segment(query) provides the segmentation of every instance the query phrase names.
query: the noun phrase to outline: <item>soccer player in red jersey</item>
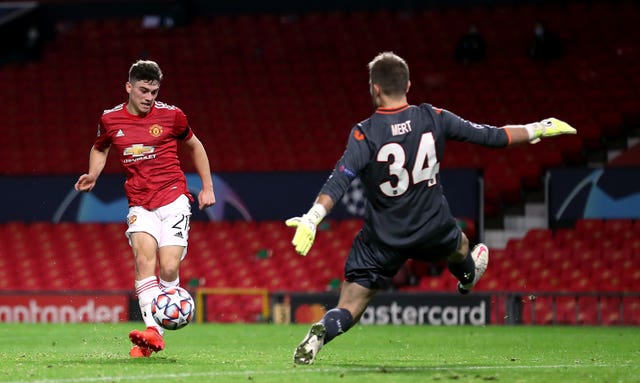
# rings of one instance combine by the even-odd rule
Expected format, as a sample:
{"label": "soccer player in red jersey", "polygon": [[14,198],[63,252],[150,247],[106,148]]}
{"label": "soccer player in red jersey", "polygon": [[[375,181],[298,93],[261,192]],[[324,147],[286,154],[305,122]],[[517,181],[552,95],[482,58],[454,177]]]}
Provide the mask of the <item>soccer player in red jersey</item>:
{"label": "soccer player in red jersey", "polygon": [[[186,254],[191,211],[190,202],[194,200],[187,188],[185,175],[181,169],[178,154],[178,142],[188,150],[203,186],[197,198],[199,208],[204,209],[216,203],[208,156],[201,142],[195,135],[189,126],[187,118],[179,108],[156,101],[163,76],[158,63],[148,60],[139,60],[131,66],[125,88],[129,96],[128,101],[104,112],[98,125],[98,136],[90,151],[89,172],[80,176],[75,186],[76,190],[88,192],[94,188],[97,180],[105,165],[109,151],[114,148],[126,173],[125,190],[129,204],[127,236],[135,258],[135,288],[146,329],[142,331],[134,330],[129,333],[133,346],[129,354],[133,357],[145,357],[164,349],[163,330],[152,318],[150,310],[152,300],[162,288],[179,285],[179,265]],[[155,274],[159,265],[159,279]]]}
{"label": "soccer player in red jersey", "polygon": [[312,364],[321,348],[337,336],[347,331],[358,321],[377,291],[388,286],[392,278],[408,258],[429,261],[447,260],[450,273],[458,279],[458,292],[468,294],[481,278],[487,267],[489,259],[489,250],[485,244],[479,244],[471,251],[468,239],[457,225],[444,196],[439,177],[439,169],[447,138],[490,147],[502,147],[530,142],[534,143],[543,138],[564,134],[576,134],[576,130],[566,123],[553,118],[523,125],[508,125],[500,127],[470,122],[448,111],[428,104],[410,105],[406,97],[410,86],[408,65],[402,58],[390,52],[384,52],[375,57],[369,64],[370,94],[376,110],[371,116],[353,127],[344,153],[319,193],[311,209],[304,215],[287,220],[286,225],[297,228],[292,243],[299,254],[306,255],[314,241],[317,226],[345,192],[352,181],[359,175],[363,183],[367,202],[363,227],[354,240],[345,264],[343,283],[337,307],[328,311],[320,321],[314,324],[294,352],[294,364]]}

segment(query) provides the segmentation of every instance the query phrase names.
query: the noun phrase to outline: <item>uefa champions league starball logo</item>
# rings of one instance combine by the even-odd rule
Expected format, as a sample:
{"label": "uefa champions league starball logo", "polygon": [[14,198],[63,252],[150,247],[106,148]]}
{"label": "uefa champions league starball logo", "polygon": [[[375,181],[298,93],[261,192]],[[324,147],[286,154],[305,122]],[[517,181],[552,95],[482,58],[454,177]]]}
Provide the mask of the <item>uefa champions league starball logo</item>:
{"label": "uefa champions league starball logo", "polygon": [[366,199],[364,191],[364,186],[360,178],[355,178],[352,182],[343,196],[341,201],[345,206],[346,210],[351,214],[358,216],[364,216],[365,213]]}
{"label": "uefa champions league starball logo", "polygon": [[640,184],[637,177],[630,176],[629,169],[617,169],[597,169],[589,172],[569,190],[554,204],[555,210],[552,216],[554,220],[586,218],[605,218],[609,219],[622,218],[633,218],[637,217],[640,200]]}

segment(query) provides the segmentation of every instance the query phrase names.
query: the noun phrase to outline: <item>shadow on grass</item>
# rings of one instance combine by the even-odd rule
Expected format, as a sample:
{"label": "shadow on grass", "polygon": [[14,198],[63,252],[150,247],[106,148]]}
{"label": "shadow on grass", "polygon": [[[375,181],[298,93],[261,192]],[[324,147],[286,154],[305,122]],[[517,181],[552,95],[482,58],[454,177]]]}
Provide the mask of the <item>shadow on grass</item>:
{"label": "shadow on grass", "polygon": [[187,360],[170,357],[155,355],[148,358],[132,358],[125,354],[99,354],[75,357],[70,355],[63,357],[57,356],[48,361],[46,355],[41,354],[38,359],[26,359],[19,361],[22,363],[55,366],[62,365],[66,368],[72,368],[75,366],[80,366],[84,368],[91,365],[112,365],[116,364],[129,365],[149,365],[160,364],[164,365],[171,364],[187,364]]}
{"label": "shadow on grass", "polygon": [[378,363],[320,363],[309,366],[293,366],[298,370],[303,371],[307,368],[311,372],[335,372],[342,371],[349,374],[406,374],[406,375],[431,373],[443,375],[467,375],[471,374],[476,375],[481,372],[484,375],[491,375],[501,368],[498,366],[492,366],[473,364],[458,364],[454,365],[442,364],[426,365],[416,366],[404,365],[400,362],[394,366],[392,361],[384,364]]}

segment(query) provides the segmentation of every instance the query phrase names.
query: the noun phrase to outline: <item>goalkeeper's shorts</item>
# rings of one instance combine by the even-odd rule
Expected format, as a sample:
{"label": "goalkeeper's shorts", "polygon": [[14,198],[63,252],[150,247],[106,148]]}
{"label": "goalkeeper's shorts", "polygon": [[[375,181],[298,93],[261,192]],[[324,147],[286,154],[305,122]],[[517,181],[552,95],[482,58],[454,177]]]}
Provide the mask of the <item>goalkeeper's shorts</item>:
{"label": "goalkeeper's shorts", "polygon": [[350,282],[354,282],[369,289],[385,289],[391,286],[392,280],[395,275],[408,259],[412,259],[427,262],[439,262],[444,260],[457,250],[461,241],[462,232],[458,226],[453,225],[428,242],[405,248],[394,248],[373,241],[367,240],[361,231],[354,240],[345,265],[345,279]]}

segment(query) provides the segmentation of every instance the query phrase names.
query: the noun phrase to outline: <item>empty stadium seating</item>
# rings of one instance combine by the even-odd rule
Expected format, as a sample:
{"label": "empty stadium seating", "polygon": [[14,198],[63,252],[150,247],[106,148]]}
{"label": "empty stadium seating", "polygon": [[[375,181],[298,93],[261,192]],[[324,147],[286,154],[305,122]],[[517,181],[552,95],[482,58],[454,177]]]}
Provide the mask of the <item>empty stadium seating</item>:
{"label": "empty stadium seating", "polygon": [[[530,323],[594,324],[598,323],[615,324],[629,323],[634,324],[640,323],[635,313],[640,300],[637,293],[640,289],[640,273],[636,270],[640,261],[640,242],[637,238],[637,220],[623,219],[604,220],[600,219],[580,219],[574,229],[559,229],[554,232],[546,229],[535,229],[528,232],[524,238],[510,240],[505,249],[492,252],[491,265],[478,287],[484,290],[486,285],[499,286],[498,290],[511,290],[542,294],[545,299],[523,300],[523,321]],[[567,296],[556,301],[552,293],[566,293]],[[616,295],[606,296],[611,293],[636,294],[627,298]]]}
{"label": "empty stadium seating", "polygon": [[[41,61],[0,67],[0,83],[20,83],[22,87],[2,87],[0,101],[5,107],[3,145],[0,162],[4,174],[80,174],[87,166],[86,155],[94,137],[94,127],[102,110],[124,101],[123,87],[128,67],[135,58],[148,57],[160,62],[166,75],[160,100],[183,107],[194,129],[207,148],[215,171],[274,171],[330,169],[343,150],[349,128],[372,112],[366,92],[366,62],[381,50],[393,50],[409,60],[413,75],[410,102],[426,101],[451,110],[474,121],[501,124],[533,121],[553,114],[576,125],[580,135],[546,141],[535,146],[524,146],[503,152],[462,144],[452,144],[442,166],[483,168],[488,178],[485,205],[487,214],[499,214],[504,206],[521,201],[523,191],[540,188],[543,171],[549,167],[585,163],[584,149],[601,148],[603,137],[621,135],[622,114],[639,113],[637,74],[639,52],[632,37],[638,20],[637,4],[622,1],[611,4],[565,4],[537,7],[525,4],[518,6],[428,8],[414,11],[331,12],[294,15],[267,14],[196,16],[186,27],[145,29],[140,19],[97,19],[62,22],[56,38],[46,46]],[[561,61],[534,64],[524,55],[535,20],[543,19],[564,38],[567,52]],[[491,49],[486,63],[459,65],[451,59],[457,37],[476,23]],[[104,172],[120,172],[119,164],[111,157]],[[612,99],[621,100],[615,108],[600,108]],[[187,160],[185,170],[194,171]]]}
{"label": "empty stadium seating", "polygon": [[[600,321],[612,324],[640,324],[640,298],[636,295],[640,288],[640,239],[628,235],[637,223],[631,220],[601,220],[590,222],[584,221],[578,224],[570,241],[567,231],[531,230],[524,239],[510,241],[505,249],[492,249],[490,266],[475,291],[516,294],[522,297],[522,320],[526,323],[570,323],[592,324]],[[360,220],[329,221],[319,231],[315,244],[307,257],[298,256],[290,244],[291,230],[281,222],[192,222],[188,255],[181,267],[181,280],[184,285],[227,288],[265,288],[271,291],[324,291],[335,287],[335,282],[342,280],[342,269],[351,243],[361,224]],[[133,263],[122,224],[40,223],[8,223],[0,225],[0,242],[4,244],[0,251],[0,291],[57,291],[132,290],[134,276]],[[260,312],[259,297],[216,296],[207,298],[207,306],[216,321],[254,321]],[[431,269],[424,264],[410,264],[410,272],[414,274],[414,285],[397,287],[401,290],[443,292],[455,292],[456,281],[442,265]],[[599,241],[588,241],[589,245],[572,245],[591,237],[595,226],[608,233],[617,233],[617,246],[601,245]],[[230,311],[223,308],[234,303],[241,310]],[[534,300],[528,299],[529,295],[539,296]]]}
{"label": "empty stadium seating", "polygon": [[[258,287],[272,290],[319,291],[327,289],[332,279],[341,279],[343,263],[350,244],[359,227],[359,221],[329,221],[322,227],[312,252],[304,258],[297,255],[290,244],[291,230],[281,222],[222,222],[206,223],[194,221],[192,225],[188,255],[181,267],[181,278],[184,283],[195,280],[208,287]],[[0,240],[3,244],[0,260],[0,291],[22,290],[26,291],[47,290],[130,290],[134,279],[133,261],[124,233],[125,228],[122,224],[22,223],[0,224]]]}

